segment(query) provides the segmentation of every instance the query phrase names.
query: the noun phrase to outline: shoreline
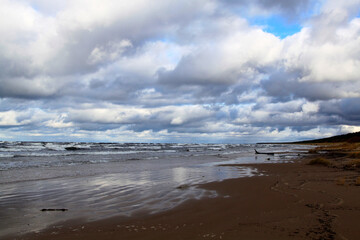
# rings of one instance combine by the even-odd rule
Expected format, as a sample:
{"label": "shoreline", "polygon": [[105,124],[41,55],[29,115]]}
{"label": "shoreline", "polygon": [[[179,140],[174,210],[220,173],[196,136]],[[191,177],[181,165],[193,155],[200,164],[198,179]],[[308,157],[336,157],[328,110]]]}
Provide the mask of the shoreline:
{"label": "shoreline", "polygon": [[[360,187],[353,185],[349,179],[354,179],[359,176],[359,171],[345,171],[338,168],[310,165],[306,163],[320,154],[316,154],[312,157],[308,156],[290,163],[246,164],[255,167],[265,175],[261,176],[231,179],[199,185],[199,187],[209,190],[215,190],[219,197],[196,200],[189,200],[179,206],[167,211],[154,214],[138,214],[130,218],[118,217],[92,222],[77,220],[56,224],[38,233],[32,233],[15,237],[19,239],[99,239],[175,239],[310,239],[355,239],[360,236],[360,230],[357,223],[360,216],[360,204],[358,200],[360,196]],[[338,180],[345,179],[345,183]],[[10,237],[5,239],[14,239]]]}

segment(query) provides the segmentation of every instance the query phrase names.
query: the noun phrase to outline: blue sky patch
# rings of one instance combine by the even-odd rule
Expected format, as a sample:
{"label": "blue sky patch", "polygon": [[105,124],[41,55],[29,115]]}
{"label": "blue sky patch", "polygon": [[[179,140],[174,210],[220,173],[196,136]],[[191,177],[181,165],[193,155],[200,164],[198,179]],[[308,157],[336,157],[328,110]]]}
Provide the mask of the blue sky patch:
{"label": "blue sky patch", "polygon": [[256,25],[261,26],[264,31],[271,33],[282,39],[301,31],[302,27],[300,24],[290,22],[283,18],[279,16],[273,16],[271,17],[258,17],[250,19],[249,20],[250,24],[252,25]]}

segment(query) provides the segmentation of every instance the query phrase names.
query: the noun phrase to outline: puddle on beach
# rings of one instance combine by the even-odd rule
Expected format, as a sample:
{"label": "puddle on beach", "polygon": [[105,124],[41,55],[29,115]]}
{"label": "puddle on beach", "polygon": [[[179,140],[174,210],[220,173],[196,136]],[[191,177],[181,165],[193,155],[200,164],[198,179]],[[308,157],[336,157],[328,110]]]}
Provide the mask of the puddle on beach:
{"label": "puddle on beach", "polygon": [[[77,218],[84,218],[91,221],[114,216],[130,216],[137,212],[146,212],[153,213],[173,208],[188,199],[197,199],[205,197],[216,197],[216,192],[198,188],[196,184],[246,176],[253,176],[257,174],[256,169],[248,167],[227,167],[198,165],[190,167],[178,167],[161,169],[156,171],[152,170],[133,172],[127,172],[92,176],[76,177],[69,177],[57,179],[48,179],[2,184],[2,194],[0,198],[0,220],[1,236],[12,233],[23,233],[40,230],[51,224]],[[67,211],[41,211],[41,209],[67,209]]]}

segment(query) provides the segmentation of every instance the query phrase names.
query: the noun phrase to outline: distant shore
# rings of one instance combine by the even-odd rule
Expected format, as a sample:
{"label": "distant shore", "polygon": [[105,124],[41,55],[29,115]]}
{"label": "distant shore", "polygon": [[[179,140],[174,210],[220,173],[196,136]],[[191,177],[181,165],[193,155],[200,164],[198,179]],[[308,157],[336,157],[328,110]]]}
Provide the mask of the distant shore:
{"label": "distant shore", "polygon": [[324,138],[311,140],[298,141],[294,142],[273,142],[265,143],[267,142],[257,144],[323,144],[350,143],[356,143],[360,142],[360,132],[353,132],[355,133],[351,133]]}
{"label": "distant shore", "polygon": [[359,149],[360,143],[337,143],[322,145],[311,151],[308,155],[297,160],[293,163],[265,164],[257,164],[255,167],[264,174],[256,177],[233,179],[205,184],[199,187],[211,190],[215,190],[219,193],[219,197],[210,199],[190,200],[172,210],[152,215],[142,214],[128,218],[114,218],[88,223],[77,220],[52,226],[42,232],[27,234],[19,239],[291,239],[358,239],[360,232],[358,221],[360,217],[360,159]]}

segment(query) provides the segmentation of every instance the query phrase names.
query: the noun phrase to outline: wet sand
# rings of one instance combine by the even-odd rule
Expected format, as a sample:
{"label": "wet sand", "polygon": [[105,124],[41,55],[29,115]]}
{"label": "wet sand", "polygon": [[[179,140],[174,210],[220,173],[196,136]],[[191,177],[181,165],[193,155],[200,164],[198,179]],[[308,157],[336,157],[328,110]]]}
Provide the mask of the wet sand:
{"label": "wet sand", "polygon": [[356,180],[360,175],[359,170],[346,171],[338,168],[307,164],[311,159],[299,159],[294,163],[268,164],[257,164],[255,167],[265,175],[256,177],[233,179],[201,185],[202,188],[218,191],[218,198],[195,200],[190,200],[171,210],[153,215],[140,213],[130,218],[119,217],[88,223],[78,220],[56,224],[41,232],[28,234],[16,239],[360,239],[359,221],[360,217],[360,186],[356,186]]}

